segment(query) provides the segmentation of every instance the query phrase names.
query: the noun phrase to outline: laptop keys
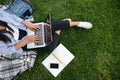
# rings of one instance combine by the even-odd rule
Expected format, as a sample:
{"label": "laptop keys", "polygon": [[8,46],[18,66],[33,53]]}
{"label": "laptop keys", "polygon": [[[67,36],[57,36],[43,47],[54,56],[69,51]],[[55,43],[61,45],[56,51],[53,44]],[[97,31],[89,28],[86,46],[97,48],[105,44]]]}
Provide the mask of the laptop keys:
{"label": "laptop keys", "polygon": [[[43,45],[43,41],[42,34],[42,30],[40,29],[39,31],[35,31],[35,35],[41,36],[39,37],[41,38],[40,41],[36,42],[35,45]],[[42,27],[41,26],[41,28],[42,28]]]}

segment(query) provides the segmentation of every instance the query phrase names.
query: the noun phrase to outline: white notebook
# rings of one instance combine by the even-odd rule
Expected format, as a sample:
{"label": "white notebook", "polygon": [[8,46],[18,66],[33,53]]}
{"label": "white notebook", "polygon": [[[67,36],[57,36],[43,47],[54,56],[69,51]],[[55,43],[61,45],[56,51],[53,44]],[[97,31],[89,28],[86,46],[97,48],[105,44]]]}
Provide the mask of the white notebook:
{"label": "white notebook", "polygon": [[[50,72],[55,78],[69,63],[74,59],[74,55],[66,48],[61,44],[60,44],[56,47],[58,48],[55,48],[51,54],[45,59],[44,60],[42,63]],[[52,66],[54,67],[51,67],[51,64],[54,64],[56,64]]]}

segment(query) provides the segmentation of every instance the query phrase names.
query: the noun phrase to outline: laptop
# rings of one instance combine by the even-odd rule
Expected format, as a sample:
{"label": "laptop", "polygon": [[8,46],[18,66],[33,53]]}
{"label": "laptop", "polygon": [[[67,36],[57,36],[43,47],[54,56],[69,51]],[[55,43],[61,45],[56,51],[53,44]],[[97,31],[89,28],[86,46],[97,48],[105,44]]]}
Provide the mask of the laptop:
{"label": "laptop", "polygon": [[27,29],[27,33],[28,37],[30,35],[39,35],[41,37],[40,40],[40,41],[27,44],[27,49],[31,49],[35,48],[44,47],[48,46],[52,41],[53,40],[52,35],[51,22],[51,17],[49,13],[44,22],[37,23],[33,23],[36,24],[40,26],[40,30],[38,31],[32,31],[29,29]]}

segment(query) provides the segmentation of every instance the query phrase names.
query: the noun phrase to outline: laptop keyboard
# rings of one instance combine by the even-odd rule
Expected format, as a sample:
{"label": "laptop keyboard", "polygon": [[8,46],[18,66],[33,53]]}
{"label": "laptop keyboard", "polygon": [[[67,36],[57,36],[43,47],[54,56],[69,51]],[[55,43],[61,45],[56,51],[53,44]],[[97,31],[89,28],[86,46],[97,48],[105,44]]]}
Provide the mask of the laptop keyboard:
{"label": "laptop keyboard", "polygon": [[43,41],[42,34],[42,29],[44,27],[41,27],[41,29],[39,31],[35,31],[35,35],[39,35],[40,37],[40,41],[36,42],[35,45],[43,45]]}

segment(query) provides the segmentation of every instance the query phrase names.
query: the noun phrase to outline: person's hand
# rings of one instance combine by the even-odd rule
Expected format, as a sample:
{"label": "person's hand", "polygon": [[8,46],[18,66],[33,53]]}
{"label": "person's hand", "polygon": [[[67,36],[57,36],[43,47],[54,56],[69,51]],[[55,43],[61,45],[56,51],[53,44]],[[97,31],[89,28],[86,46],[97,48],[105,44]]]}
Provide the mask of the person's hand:
{"label": "person's hand", "polygon": [[39,31],[40,30],[40,26],[35,24],[29,24],[25,25],[28,26],[26,27],[33,31]]}
{"label": "person's hand", "polygon": [[38,42],[40,39],[41,38],[37,35],[31,35],[27,37],[26,40],[27,43],[36,42]]}
{"label": "person's hand", "polygon": [[22,22],[21,20],[21,23],[31,30],[34,31],[39,31],[40,30],[40,26],[35,24],[29,23],[23,20]]}
{"label": "person's hand", "polygon": [[37,35],[31,35],[29,36],[23,40],[14,45],[16,50],[20,49],[27,44],[33,42],[38,42],[40,39],[41,38]]}

